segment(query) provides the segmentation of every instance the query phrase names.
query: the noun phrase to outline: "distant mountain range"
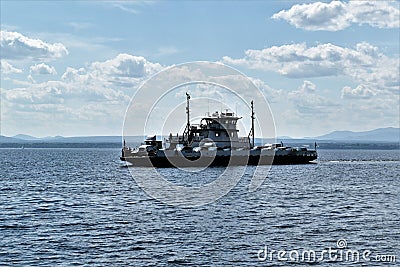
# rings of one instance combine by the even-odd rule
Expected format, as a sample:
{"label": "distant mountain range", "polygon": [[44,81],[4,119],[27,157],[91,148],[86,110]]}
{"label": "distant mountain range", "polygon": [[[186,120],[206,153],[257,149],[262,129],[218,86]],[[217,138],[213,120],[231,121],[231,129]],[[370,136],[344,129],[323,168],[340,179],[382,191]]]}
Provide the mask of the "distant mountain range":
{"label": "distant mountain range", "polygon": [[[285,140],[286,142],[307,141],[329,141],[352,142],[356,141],[363,142],[389,142],[400,143],[400,128],[387,127],[389,128],[381,128],[369,131],[360,132],[346,131],[335,131],[325,135],[314,137],[306,137],[302,139],[295,139],[288,136],[283,136],[276,138],[279,140]],[[78,143],[122,143],[122,136],[94,136],[72,137],[65,137],[59,136],[38,138],[29,135],[20,134],[10,137],[0,135],[0,143]],[[127,143],[139,143],[143,141],[143,136],[132,136],[127,138]]]}
{"label": "distant mountain range", "polygon": [[313,138],[313,139],[322,140],[346,141],[368,141],[391,142],[400,142],[400,128],[387,127],[389,128],[381,128],[373,130],[361,132],[343,131],[335,131],[331,133]]}
{"label": "distant mountain range", "polygon": [[[39,138],[28,135],[20,134],[10,137],[0,135],[0,143],[122,143],[122,136],[94,136],[72,137],[65,137],[61,136],[47,137]],[[131,142],[139,142],[143,141],[143,136],[133,136],[128,138]]]}

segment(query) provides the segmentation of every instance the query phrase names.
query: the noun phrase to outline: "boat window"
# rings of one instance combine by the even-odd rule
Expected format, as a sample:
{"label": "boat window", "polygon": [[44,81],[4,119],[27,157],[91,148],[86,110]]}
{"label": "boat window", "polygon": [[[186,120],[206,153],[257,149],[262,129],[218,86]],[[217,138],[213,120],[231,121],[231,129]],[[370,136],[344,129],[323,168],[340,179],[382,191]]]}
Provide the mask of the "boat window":
{"label": "boat window", "polygon": [[219,137],[219,133],[218,132],[214,134],[216,135],[214,136]]}

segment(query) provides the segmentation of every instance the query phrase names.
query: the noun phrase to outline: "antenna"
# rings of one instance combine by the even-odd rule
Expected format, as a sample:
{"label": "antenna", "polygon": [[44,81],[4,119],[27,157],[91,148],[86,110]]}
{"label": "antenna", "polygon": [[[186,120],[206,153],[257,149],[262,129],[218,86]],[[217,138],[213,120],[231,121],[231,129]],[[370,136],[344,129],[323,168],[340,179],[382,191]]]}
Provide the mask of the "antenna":
{"label": "antenna", "polygon": [[187,139],[189,143],[190,141],[190,111],[190,96],[187,91],[186,93],[186,97],[187,103],[186,107],[187,119],[187,123],[185,131],[185,135],[187,135]]}
{"label": "antenna", "polygon": [[255,114],[254,111],[254,103],[255,102],[251,101],[252,117],[251,115],[252,121],[252,145],[254,148],[255,142],[254,138],[255,140],[254,125]]}
{"label": "antenna", "polygon": [[251,126],[251,130],[248,137],[249,139],[249,143],[250,141],[250,136],[252,136],[251,148],[253,148],[255,144],[255,140],[253,139],[255,139],[254,130],[254,122],[255,116],[254,107],[254,103],[252,99],[251,104],[251,119],[252,123]]}

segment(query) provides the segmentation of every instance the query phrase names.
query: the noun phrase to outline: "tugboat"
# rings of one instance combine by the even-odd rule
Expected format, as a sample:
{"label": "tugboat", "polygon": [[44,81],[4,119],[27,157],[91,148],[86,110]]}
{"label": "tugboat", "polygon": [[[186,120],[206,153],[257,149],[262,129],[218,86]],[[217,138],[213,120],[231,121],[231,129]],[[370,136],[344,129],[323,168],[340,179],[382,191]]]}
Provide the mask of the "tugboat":
{"label": "tugboat", "polygon": [[157,140],[156,136],[148,137],[143,144],[135,148],[131,148],[127,146],[125,140],[122,150],[121,160],[131,163],[133,166],[154,167],[196,167],[219,166],[250,165],[285,164],[305,164],[317,159],[316,145],[314,150],[305,147],[297,148],[284,146],[283,143],[268,144],[261,146],[255,146],[254,126],[255,114],[253,101],[251,101],[251,119],[252,121],[250,133],[247,137],[239,137],[238,133],[237,124],[238,120],[243,119],[232,112],[216,112],[201,119],[199,124],[190,124],[190,117],[189,109],[190,101],[190,95],[186,92],[186,98],[187,102],[186,106],[187,122],[183,134],[174,136],[171,133],[168,138],[164,138],[164,142]]}

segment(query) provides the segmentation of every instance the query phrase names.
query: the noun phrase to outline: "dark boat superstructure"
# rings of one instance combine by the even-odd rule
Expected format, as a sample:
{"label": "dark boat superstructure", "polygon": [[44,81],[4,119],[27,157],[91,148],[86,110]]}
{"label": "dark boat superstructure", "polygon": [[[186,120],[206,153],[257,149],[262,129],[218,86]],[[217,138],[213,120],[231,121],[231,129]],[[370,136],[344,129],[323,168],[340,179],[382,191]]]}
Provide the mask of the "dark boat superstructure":
{"label": "dark boat superstructure", "polygon": [[187,104],[186,108],[187,118],[187,123],[183,135],[178,135],[174,136],[171,134],[164,141],[156,140],[156,136],[147,138],[142,145],[134,149],[127,147],[124,140],[124,145],[120,159],[131,163],[135,166],[174,167],[195,167],[241,165],[290,164],[304,164],[317,159],[317,151],[303,147],[299,148],[286,147],[282,144],[267,144],[263,146],[254,146],[254,113],[253,100],[251,103],[252,115],[251,113],[252,124],[251,131],[247,137],[238,137],[237,121],[242,118],[237,116],[232,112],[216,112],[202,118],[199,124],[190,124],[189,107],[190,96],[186,93],[187,99]]}

